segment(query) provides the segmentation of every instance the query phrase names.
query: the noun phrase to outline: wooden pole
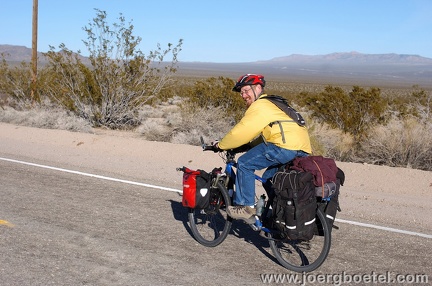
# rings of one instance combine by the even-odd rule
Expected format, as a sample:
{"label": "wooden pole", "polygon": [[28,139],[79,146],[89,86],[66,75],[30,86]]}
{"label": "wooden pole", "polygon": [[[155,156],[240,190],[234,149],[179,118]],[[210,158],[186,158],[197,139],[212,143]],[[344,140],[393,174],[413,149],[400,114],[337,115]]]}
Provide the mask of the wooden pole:
{"label": "wooden pole", "polygon": [[32,73],[31,94],[31,98],[33,102],[34,102],[37,96],[37,46],[38,14],[38,0],[33,0],[33,7],[32,28]]}

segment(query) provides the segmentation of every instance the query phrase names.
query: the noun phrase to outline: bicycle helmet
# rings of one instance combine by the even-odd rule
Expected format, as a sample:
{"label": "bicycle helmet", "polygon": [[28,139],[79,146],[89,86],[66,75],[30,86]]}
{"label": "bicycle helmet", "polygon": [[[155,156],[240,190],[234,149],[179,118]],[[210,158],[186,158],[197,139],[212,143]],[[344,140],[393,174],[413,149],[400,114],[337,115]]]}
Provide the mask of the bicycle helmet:
{"label": "bicycle helmet", "polygon": [[256,74],[246,74],[240,77],[235,85],[232,90],[237,92],[241,92],[240,91],[243,86],[260,84],[263,88],[265,85],[265,83],[264,76]]}

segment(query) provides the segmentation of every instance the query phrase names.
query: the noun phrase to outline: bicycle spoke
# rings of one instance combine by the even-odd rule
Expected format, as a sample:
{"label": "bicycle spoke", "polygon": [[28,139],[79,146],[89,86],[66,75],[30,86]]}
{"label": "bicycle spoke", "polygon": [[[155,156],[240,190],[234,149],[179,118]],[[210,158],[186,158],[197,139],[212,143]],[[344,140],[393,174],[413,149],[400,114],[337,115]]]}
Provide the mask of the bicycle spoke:
{"label": "bicycle spoke", "polygon": [[331,240],[329,226],[321,210],[317,210],[317,222],[318,228],[317,233],[310,241],[302,241],[285,239],[281,240],[269,240],[270,245],[273,252],[278,261],[285,267],[288,269],[299,272],[307,272],[315,270],[323,263],[327,256],[330,249]]}
{"label": "bicycle spoke", "polygon": [[231,227],[231,219],[227,215],[224,207],[230,204],[228,193],[223,184],[218,184],[218,189],[214,190],[209,207],[201,210],[196,209],[189,212],[189,220],[192,232],[197,241],[206,246],[213,247],[221,243],[227,236]]}

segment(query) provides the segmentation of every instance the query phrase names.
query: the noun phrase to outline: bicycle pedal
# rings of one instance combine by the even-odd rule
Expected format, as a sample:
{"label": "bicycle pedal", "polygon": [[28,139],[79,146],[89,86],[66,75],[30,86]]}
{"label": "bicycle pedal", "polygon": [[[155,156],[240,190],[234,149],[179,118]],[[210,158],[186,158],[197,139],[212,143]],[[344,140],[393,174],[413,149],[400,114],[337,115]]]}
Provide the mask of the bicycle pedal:
{"label": "bicycle pedal", "polygon": [[249,225],[252,229],[252,230],[256,231],[260,231],[262,229],[260,228],[254,224],[249,224]]}
{"label": "bicycle pedal", "polygon": [[258,216],[255,216],[255,222],[253,223],[248,223],[251,228],[255,231],[260,231],[262,228],[262,224]]}

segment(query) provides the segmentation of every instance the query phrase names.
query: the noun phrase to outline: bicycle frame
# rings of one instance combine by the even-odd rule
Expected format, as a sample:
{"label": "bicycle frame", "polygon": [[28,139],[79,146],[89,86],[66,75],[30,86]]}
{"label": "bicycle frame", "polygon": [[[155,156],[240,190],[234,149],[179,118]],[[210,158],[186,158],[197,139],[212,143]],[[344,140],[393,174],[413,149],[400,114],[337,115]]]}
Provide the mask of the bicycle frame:
{"label": "bicycle frame", "polygon": [[[233,167],[237,168],[237,163],[233,161],[228,161],[230,162],[227,162],[225,167],[225,171],[229,177],[233,179],[235,181],[236,174],[234,170],[233,171]],[[267,180],[255,174],[255,179],[261,182],[261,183],[265,183]]]}
{"label": "bicycle frame", "polygon": [[[237,166],[237,162],[234,160],[236,152],[226,151],[227,161],[226,159],[225,174],[227,175],[228,179],[225,184],[228,184],[229,180],[233,180],[233,182],[235,182],[236,176],[236,174],[234,170]],[[261,230],[267,233],[271,233],[271,230],[265,227],[263,227],[262,222],[258,216],[255,216],[255,224],[250,224],[251,228],[255,231],[259,231]],[[265,183],[267,180],[263,178],[256,174],[255,175],[255,180],[262,182],[260,183]]]}

